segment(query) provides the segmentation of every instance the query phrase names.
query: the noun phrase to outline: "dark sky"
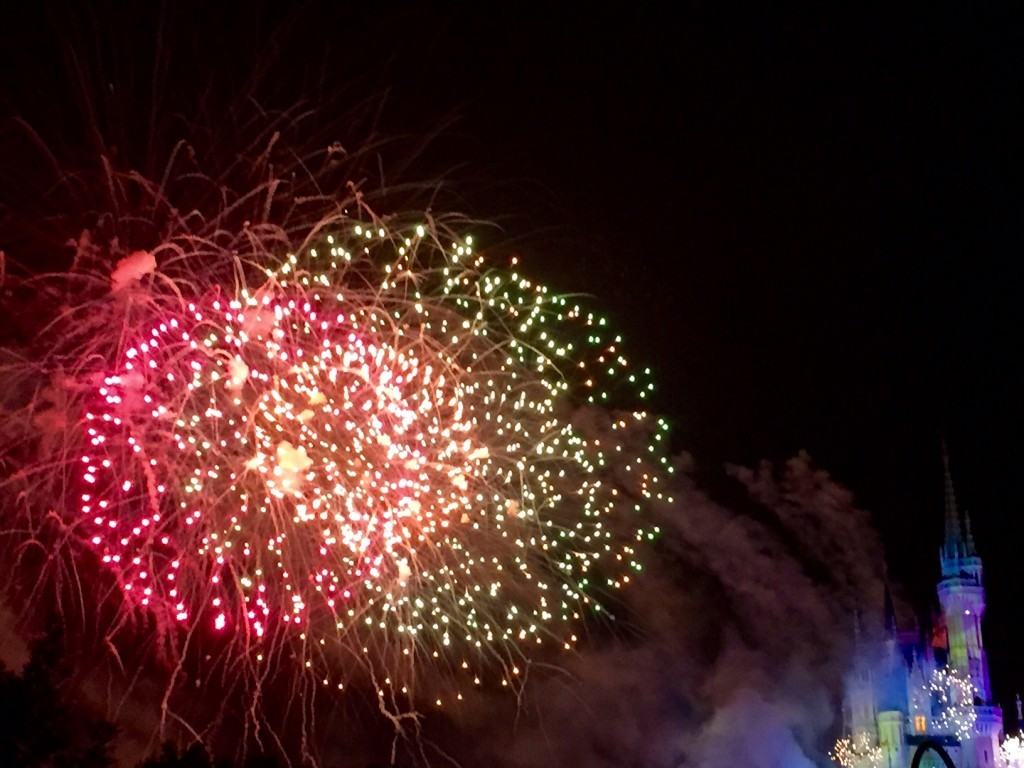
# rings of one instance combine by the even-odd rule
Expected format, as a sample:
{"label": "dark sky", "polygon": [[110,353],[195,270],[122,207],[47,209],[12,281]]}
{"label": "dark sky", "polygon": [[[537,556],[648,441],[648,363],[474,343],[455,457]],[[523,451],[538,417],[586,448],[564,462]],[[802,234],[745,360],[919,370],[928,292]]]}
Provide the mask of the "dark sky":
{"label": "dark sky", "polygon": [[[942,522],[940,432],[950,445],[959,501],[971,511],[987,571],[990,613],[987,628],[996,693],[1006,702],[1024,686],[1024,663],[1012,654],[1024,494],[1017,471],[1024,463],[1024,363],[1021,358],[1022,186],[1024,179],[1024,12],[1010,4],[931,4],[914,9],[758,13],[689,2],[668,13],[625,4],[418,10],[369,5],[359,10],[304,5],[236,13],[197,4],[174,18],[207,45],[245,65],[259,58],[267,32],[285,25],[307,44],[309,56],[275,71],[281,86],[331,49],[330,65],[368,95],[388,90],[382,128],[398,133],[422,132],[455,118],[431,155],[437,168],[449,168],[475,214],[500,220],[531,268],[559,289],[596,294],[627,330],[632,349],[659,370],[660,407],[672,417],[678,447],[692,452],[702,471],[713,472],[725,461],[781,460],[805,448],[871,510],[888,549],[891,575],[924,610],[933,599]],[[2,83],[27,70],[38,75],[37,107],[67,74],[66,61],[47,62],[48,36],[35,16],[27,23],[4,23]],[[144,55],[158,31],[150,17],[122,17],[111,32],[75,30]]]}
{"label": "dark sky", "polygon": [[1024,13],[996,5],[957,4],[895,13],[723,14],[694,2],[673,15],[623,6],[543,13],[515,10],[406,17],[396,35],[404,49],[391,65],[399,116],[408,104],[457,107],[466,141],[456,150],[471,172],[507,182],[479,202],[517,215],[507,228],[528,230],[527,261],[557,285],[597,293],[629,331],[632,346],[656,364],[662,384],[660,405],[674,420],[676,440],[711,472],[725,461],[778,460],[805,448],[872,510],[887,547],[892,577],[925,612],[933,601],[942,524],[941,433],[949,443],[959,500],[971,513],[987,569],[990,612],[987,627],[996,691],[1005,702],[1024,686],[1024,665],[1013,653],[1024,493],[1018,469],[1024,464],[1022,245],[1024,161]]}

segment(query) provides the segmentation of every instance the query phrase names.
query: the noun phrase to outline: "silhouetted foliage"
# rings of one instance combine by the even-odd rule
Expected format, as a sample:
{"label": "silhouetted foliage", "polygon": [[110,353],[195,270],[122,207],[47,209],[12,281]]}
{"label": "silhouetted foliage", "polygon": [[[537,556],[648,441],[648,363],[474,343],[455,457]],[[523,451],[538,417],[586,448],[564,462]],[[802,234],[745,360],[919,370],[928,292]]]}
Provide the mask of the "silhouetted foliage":
{"label": "silhouetted foliage", "polygon": [[138,768],[213,768],[207,752],[200,745],[195,744],[180,753],[173,744],[165,743],[162,748],[159,756],[151,758],[140,764]]}
{"label": "silhouetted foliage", "polygon": [[19,675],[0,666],[0,765],[22,768],[106,768],[113,765],[110,748],[115,732],[114,726],[95,714],[88,705],[75,698],[64,659],[62,638],[59,630],[53,630],[32,645],[30,658]]}
{"label": "silhouetted foliage", "polygon": [[227,761],[220,761],[212,762],[206,750],[200,744],[194,744],[181,752],[173,744],[165,743],[162,747],[159,755],[150,758],[139,764],[138,768],[237,768],[279,768],[282,764],[273,758],[265,755],[257,755],[251,756],[242,763],[234,763]]}

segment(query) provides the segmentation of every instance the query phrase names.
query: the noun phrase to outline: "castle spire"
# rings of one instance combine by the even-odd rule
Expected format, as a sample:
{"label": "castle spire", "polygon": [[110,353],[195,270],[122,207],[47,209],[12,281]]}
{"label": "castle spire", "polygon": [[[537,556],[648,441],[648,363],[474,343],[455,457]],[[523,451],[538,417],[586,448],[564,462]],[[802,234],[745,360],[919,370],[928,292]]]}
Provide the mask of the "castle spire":
{"label": "castle spire", "polygon": [[942,443],[942,455],[944,471],[945,493],[945,541],[943,549],[943,557],[950,560],[958,559],[963,556],[964,550],[961,523],[957,509],[954,489],[950,469],[948,451],[944,437]]}
{"label": "castle spire", "polygon": [[887,635],[891,636],[896,634],[897,628],[897,622],[894,604],[887,579],[884,585],[884,628]]}
{"label": "castle spire", "polygon": [[975,547],[969,511],[965,508],[964,513],[965,549],[967,557],[976,557],[977,553]]}
{"label": "castle spire", "polygon": [[982,577],[982,563],[975,551],[969,523],[962,520],[957,511],[950,471],[948,453],[943,441],[943,458],[945,475],[946,513],[946,537],[941,557],[942,577],[938,585],[938,596],[947,630],[948,666],[970,677],[977,689],[982,703],[991,701],[991,689],[981,629],[981,623],[985,610],[985,596]]}

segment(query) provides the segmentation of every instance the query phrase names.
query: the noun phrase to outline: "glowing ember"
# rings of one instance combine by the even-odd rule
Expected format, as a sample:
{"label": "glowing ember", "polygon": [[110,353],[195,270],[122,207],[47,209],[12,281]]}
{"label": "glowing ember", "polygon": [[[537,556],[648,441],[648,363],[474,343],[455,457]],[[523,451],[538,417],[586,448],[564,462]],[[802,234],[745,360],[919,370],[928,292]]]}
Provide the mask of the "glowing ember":
{"label": "glowing ember", "polygon": [[844,768],[882,768],[884,761],[883,751],[880,746],[876,745],[871,735],[865,732],[861,732],[852,737],[844,737],[837,740],[830,754],[831,759]]}

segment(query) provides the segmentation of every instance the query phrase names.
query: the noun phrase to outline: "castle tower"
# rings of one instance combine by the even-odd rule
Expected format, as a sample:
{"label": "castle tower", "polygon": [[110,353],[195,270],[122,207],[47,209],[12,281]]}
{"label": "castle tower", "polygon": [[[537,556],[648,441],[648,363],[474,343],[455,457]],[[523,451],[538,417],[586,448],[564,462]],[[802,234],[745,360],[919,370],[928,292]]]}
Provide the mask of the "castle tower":
{"label": "castle tower", "polygon": [[897,711],[906,712],[908,707],[908,666],[902,652],[894,605],[887,582],[884,589],[884,617],[882,655],[878,663],[879,679],[876,688],[879,716],[886,711]]}
{"label": "castle tower", "polygon": [[982,581],[982,561],[977,555],[968,522],[965,530],[958,512],[949,466],[948,456],[944,448],[943,455],[945,478],[945,540],[940,555],[942,577],[938,585],[938,594],[947,627],[949,650],[949,664],[951,668],[970,677],[978,691],[981,701],[987,703],[992,695],[981,632],[981,622],[985,609],[985,596]]}
{"label": "castle tower", "polygon": [[884,589],[884,601],[883,648],[880,666],[881,676],[877,689],[878,703],[877,725],[878,743],[882,750],[883,764],[887,768],[906,767],[905,733],[906,713],[908,706],[908,671],[901,652],[897,622],[894,605],[889,587],[887,582]]}
{"label": "castle tower", "polygon": [[982,578],[982,562],[976,551],[968,516],[961,520],[957,507],[946,448],[943,442],[943,459],[945,479],[945,540],[940,553],[941,577],[938,586],[938,595],[947,630],[949,650],[948,664],[951,669],[971,679],[978,692],[975,703],[977,713],[976,738],[962,745],[963,768],[990,768],[994,766],[1002,724],[1001,710],[993,704],[987,659],[983,644],[981,624],[985,609],[985,596]]}
{"label": "castle tower", "polygon": [[896,626],[896,610],[893,604],[893,598],[887,582],[885,593],[884,622],[884,648],[882,662],[882,679],[879,688],[879,714],[878,718],[879,744],[882,749],[882,760],[886,768],[902,768],[907,764],[903,742],[904,716],[907,706],[906,694],[907,690],[906,668],[900,655],[898,630]]}
{"label": "castle tower", "polygon": [[898,710],[887,710],[879,712],[878,717],[879,745],[882,750],[882,763],[885,768],[904,768],[907,764],[908,757],[905,742],[905,714]]}
{"label": "castle tower", "polygon": [[854,664],[845,681],[844,716],[846,732],[854,736],[868,735],[873,742],[876,737],[876,700],[875,681],[873,672],[874,660],[862,640],[859,612],[854,617]]}

